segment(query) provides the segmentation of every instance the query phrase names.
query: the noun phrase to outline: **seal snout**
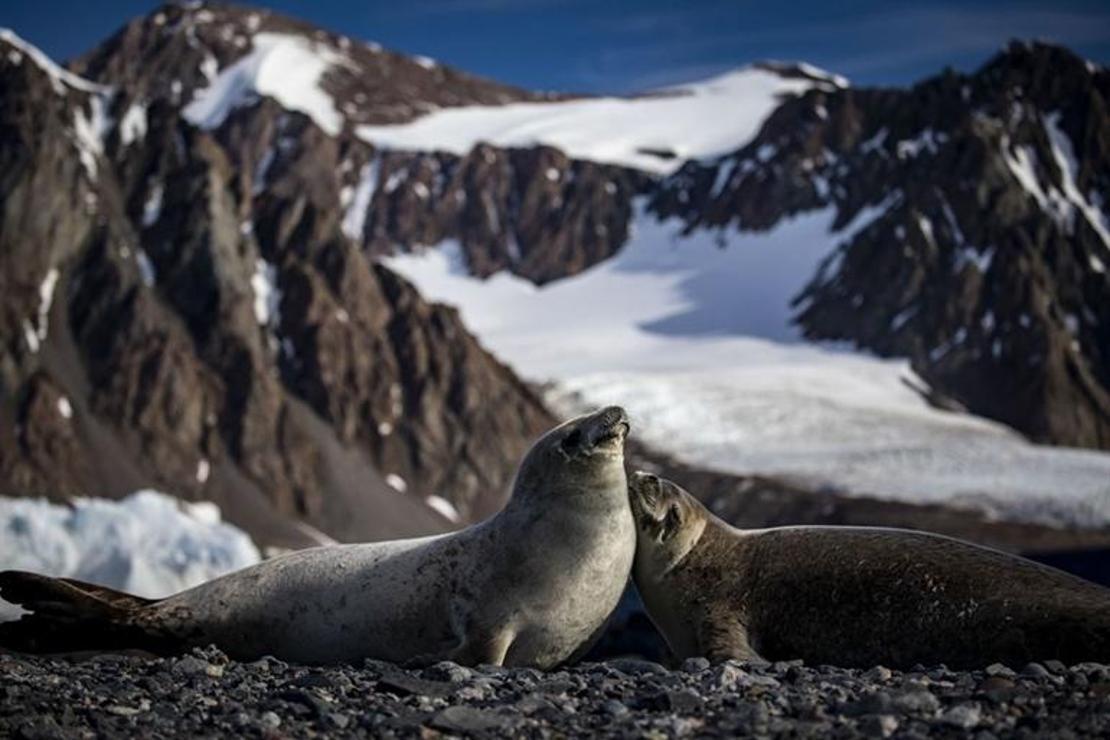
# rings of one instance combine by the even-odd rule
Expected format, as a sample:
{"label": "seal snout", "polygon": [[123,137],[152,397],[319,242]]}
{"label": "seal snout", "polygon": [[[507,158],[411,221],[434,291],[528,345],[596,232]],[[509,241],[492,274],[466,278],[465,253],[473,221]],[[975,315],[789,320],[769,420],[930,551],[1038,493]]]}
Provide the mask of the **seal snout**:
{"label": "seal snout", "polygon": [[611,406],[598,411],[593,418],[590,430],[590,439],[595,446],[612,440],[624,441],[630,430],[630,424],[627,413],[621,406]]}
{"label": "seal snout", "polygon": [[633,500],[642,505],[646,511],[652,511],[661,499],[662,480],[656,475],[645,471],[636,471],[629,477],[629,488]]}

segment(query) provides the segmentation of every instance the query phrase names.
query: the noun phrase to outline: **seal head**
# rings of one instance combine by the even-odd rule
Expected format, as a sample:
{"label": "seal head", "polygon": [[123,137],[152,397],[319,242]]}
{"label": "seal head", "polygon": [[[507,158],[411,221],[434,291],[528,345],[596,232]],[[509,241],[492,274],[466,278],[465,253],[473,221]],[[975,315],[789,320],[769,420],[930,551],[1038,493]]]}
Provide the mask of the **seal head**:
{"label": "seal head", "polygon": [[686,491],[674,483],[650,473],[639,471],[629,477],[629,496],[637,531],[636,569],[656,577],[666,574],[682,562],[697,544],[705,529],[707,522],[705,509]]}
{"label": "seal head", "polygon": [[626,486],[623,462],[624,442],[630,430],[628,415],[620,406],[610,406],[593,413],[572,419],[551,430],[535,443],[521,463],[514,483],[513,500],[534,499],[538,494],[548,499],[583,494],[598,496],[611,493],[620,501]]}

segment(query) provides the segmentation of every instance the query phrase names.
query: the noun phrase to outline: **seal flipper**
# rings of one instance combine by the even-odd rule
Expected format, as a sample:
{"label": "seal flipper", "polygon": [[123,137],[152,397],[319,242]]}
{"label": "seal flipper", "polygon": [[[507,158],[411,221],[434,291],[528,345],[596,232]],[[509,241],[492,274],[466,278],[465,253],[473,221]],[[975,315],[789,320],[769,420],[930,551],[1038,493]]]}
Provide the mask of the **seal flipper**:
{"label": "seal flipper", "polygon": [[514,630],[506,629],[485,639],[469,640],[453,652],[449,659],[461,665],[472,666],[483,664],[503,666],[510,647],[515,637]]}
{"label": "seal flipper", "polygon": [[727,660],[758,661],[765,660],[752,646],[747,627],[728,612],[703,616],[697,626],[697,645],[703,656],[716,664]]}
{"label": "seal flipper", "polygon": [[16,621],[0,623],[0,646],[12,650],[37,653],[55,653],[91,650],[139,649],[162,653],[170,648],[167,639],[141,626],[137,618],[145,608],[158,602],[108,588],[71,579],[53,578],[38,574],[18,571],[2,571],[0,575],[0,597],[29,611]]}

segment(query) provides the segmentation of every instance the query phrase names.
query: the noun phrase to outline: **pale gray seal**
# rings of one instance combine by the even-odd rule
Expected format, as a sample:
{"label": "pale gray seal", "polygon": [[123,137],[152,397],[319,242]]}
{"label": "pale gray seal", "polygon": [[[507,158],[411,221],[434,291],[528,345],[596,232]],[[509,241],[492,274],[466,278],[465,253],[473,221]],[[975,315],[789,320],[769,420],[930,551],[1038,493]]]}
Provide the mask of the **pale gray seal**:
{"label": "pale gray seal", "polygon": [[1032,561],[944,536],[908,530],[858,527],[800,526],[752,530],[738,530],[721,521],[678,485],[650,474],[636,473],[630,478],[630,497],[639,535],[632,575],[650,616],[678,658],[803,660],[807,663],[855,667],[879,665],[906,669],[916,664],[979,668],[998,662],[1018,667],[1035,660],[1057,659],[1069,664],[1085,661],[1110,661],[1110,590]]}
{"label": "pale gray seal", "polygon": [[235,658],[252,659],[268,654],[290,661],[313,663],[354,662],[370,658],[406,663],[428,663],[448,659],[459,663],[551,667],[585,649],[614,609],[629,578],[635,547],[635,531],[628,500],[622,448],[630,425],[622,408],[610,407],[556,427],[533,445],[518,468],[510,500],[498,514],[478,525],[447,535],[380,543],[318,547],[275,558],[156,602],[82,583],[10,571],[0,574],[0,596],[32,611],[19,621],[0,625],[0,643],[16,649],[44,651],[134,647],[165,653],[211,642]]}

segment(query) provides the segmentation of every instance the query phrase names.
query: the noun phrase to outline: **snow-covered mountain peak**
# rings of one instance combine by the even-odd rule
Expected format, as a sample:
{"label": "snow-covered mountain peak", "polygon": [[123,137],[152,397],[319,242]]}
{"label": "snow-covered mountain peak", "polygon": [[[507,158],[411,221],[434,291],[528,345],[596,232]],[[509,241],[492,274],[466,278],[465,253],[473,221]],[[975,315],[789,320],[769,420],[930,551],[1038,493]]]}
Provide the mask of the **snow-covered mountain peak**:
{"label": "snow-covered mountain peak", "polygon": [[74,65],[84,76],[118,85],[141,101],[165,100],[175,107],[186,108],[185,117],[205,127],[218,126],[231,111],[268,96],[290,110],[308,115],[327,135],[337,135],[345,128],[363,124],[400,123],[441,107],[548,99],[548,94],[533,93],[463,73],[438,63],[386,50],[374,42],[365,42],[266,10],[223,4],[167,4],[129,23]]}
{"label": "snow-covered mountain peak", "polygon": [[54,62],[42,51],[7,28],[0,28],[0,56],[9,64],[16,65],[28,62],[35,65],[50,78],[54,90],[59,94],[64,94],[67,87],[84,93],[103,94],[111,91],[110,87],[97,84],[81,77],[63,68]]}
{"label": "snow-covered mountain peak", "polygon": [[261,32],[252,37],[252,51],[214,76],[208,86],[197,91],[193,99],[182,111],[186,119],[203,128],[217,128],[233,109],[255,102],[261,96],[269,96],[288,109],[306,114],[327,134],[334,136],[342,130],[343,118],[336,106],[335,99],[321,88],[322,77],[337,64],[353,65],[350,60],[328,44],[298,35]]}

